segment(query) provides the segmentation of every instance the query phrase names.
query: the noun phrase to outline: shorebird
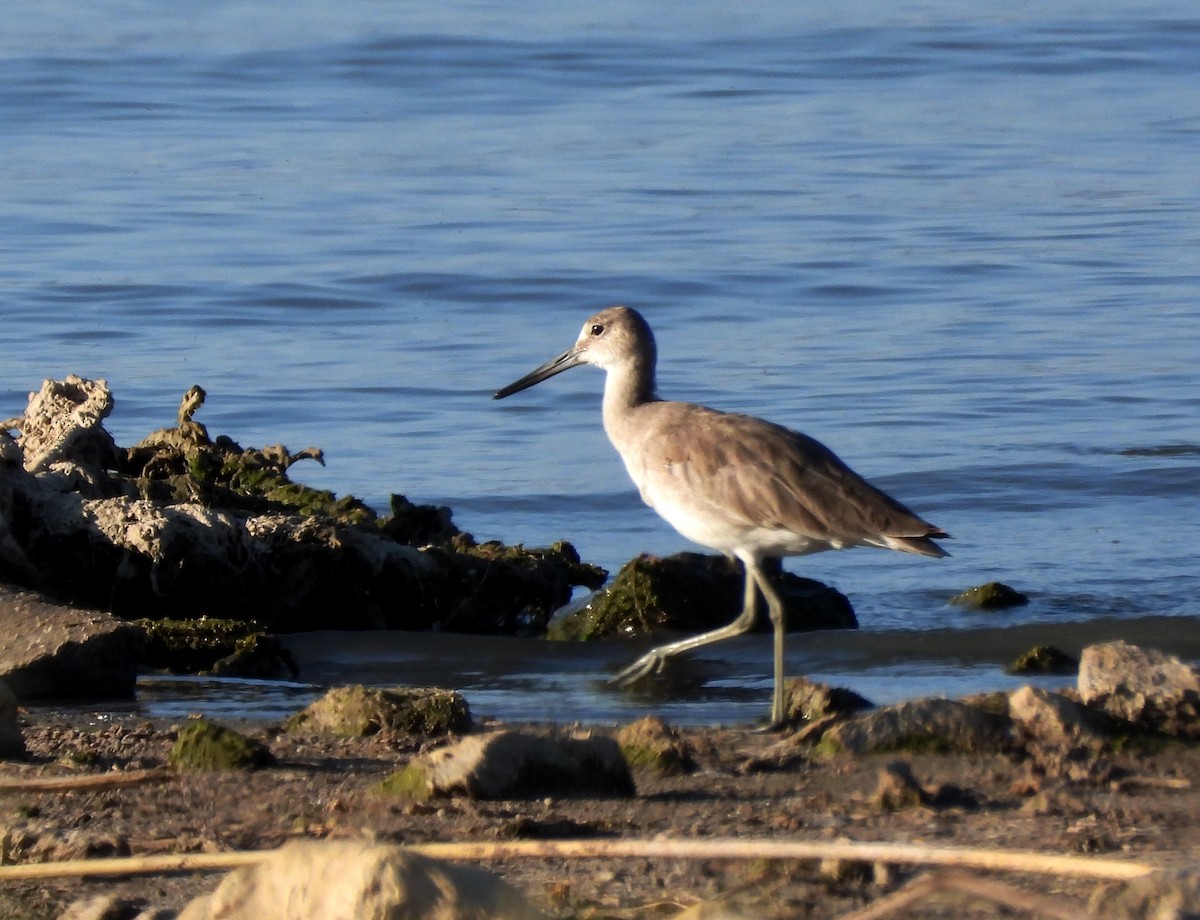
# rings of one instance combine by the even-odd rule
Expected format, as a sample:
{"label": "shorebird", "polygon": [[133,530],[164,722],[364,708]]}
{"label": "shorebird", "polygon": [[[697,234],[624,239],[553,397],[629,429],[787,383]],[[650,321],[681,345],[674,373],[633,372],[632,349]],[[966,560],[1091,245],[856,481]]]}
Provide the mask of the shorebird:
{"label": "shorebird", "polygon": [[763,569],[766,560],[869,545],[933,558],[949,555],[932,539],[950,536],[860,477],[819,440],[755,417],[718,411],[691,403],[661,400],[655,393],[656,343],[648,323],[636,310],[616,305],[587,318],[573,347],[493,394],[499,400],[583,363],[606,370],[602,410],[604,428],[645,502],[687,539],[741,560],[745,571],[743,611],[728,626],[655,647],[612,679],[626,684],[660,670],[669,657],[750,631],[757,616],[756,590],[765,598],[774,633],[774,685],[770,717],[772,727],[784,724],[784,612],[782,600]]}

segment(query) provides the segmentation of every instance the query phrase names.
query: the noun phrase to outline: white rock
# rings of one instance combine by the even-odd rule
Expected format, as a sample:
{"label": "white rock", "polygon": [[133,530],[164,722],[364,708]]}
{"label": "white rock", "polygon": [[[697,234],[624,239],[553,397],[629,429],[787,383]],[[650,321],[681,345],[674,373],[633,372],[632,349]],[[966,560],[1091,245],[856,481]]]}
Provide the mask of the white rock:
{"label": "white rock", "polygon": [[394,920],[401,917],[416,920],[522,920],[539,916],[520,893],[496,877],[480,870],[423,858],[396,846],[357,841],[301,841],[284,846],[256,865],[239,869],[227,876],[213,893],[191,901],[178,916],[178,920]]}

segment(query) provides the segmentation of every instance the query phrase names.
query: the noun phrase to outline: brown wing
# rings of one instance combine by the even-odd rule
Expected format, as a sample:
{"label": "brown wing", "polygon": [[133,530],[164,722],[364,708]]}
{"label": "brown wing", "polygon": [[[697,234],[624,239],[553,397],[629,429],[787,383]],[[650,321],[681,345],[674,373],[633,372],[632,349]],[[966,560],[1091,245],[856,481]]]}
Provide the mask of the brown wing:
{"label": "brown wing", "polygon": [[687,501],[737,525],[785,530],[822,540],[831,539],[850,545],[861,542],[883,542],[897,549],[929,555],[946,555],[930,538],[947,535],[859,476],[818,440],[754,417],[724,413],[689,404],[654,403],[641,407],[651,418],[641,420],[642,491],[666,496],[678,490]]}

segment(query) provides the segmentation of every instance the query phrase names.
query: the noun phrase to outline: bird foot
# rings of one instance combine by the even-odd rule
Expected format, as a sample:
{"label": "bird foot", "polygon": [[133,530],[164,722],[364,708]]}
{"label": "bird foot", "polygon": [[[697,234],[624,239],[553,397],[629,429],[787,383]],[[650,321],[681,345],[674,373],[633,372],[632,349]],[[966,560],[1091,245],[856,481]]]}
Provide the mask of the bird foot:
{"label": "bird foot", "polygon": [[627,686],[662,671],[667,660],[668,656],[652,650],[610,678],[609,683],[621,686]]}

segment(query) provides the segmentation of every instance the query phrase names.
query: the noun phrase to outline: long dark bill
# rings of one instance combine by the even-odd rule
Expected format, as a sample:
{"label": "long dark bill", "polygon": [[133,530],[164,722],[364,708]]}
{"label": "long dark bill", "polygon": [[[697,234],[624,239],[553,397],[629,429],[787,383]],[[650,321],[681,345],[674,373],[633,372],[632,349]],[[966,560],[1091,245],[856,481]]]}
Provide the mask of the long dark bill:
{"label": "long dark bill", "polygon": [[579,351],[574,347],[545,363],[526,375],[497,391],[494,395],[493,399],[502,399],[512,394],[528,388],[548,378],[565,371],[583,362]]}

